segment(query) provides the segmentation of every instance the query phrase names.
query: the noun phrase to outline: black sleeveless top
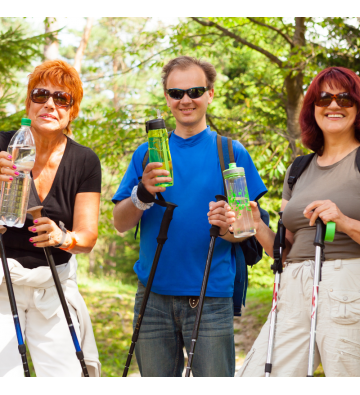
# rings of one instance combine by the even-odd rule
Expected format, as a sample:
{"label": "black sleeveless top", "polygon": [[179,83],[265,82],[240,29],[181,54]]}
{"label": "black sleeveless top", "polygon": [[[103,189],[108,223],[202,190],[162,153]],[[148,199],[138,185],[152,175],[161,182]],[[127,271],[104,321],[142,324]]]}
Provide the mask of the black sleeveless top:
{"label": "black sleeveless top", "polygon": [[[42,203],[37,193],[34,182],[32,181],[28,207],[43,206],[42,215],[49,218],[59,225],[59,221],[63,222],[68,230],[72,231],[75,200],[76,194],[87,192],[101,192],[101,168],[99,158],[91,149],[81,145],[67,137],[67,144],[52,185],[50,191]],[[40,266],[47,266],[47,263],[43,248],[34,247],[29,240],[35,234],[27,230],[33,223],[32,216],[28,214],[23,228],[7,227],[7,232],[3,235],[7,258],[12,258],[21,263],[23,267],[30,269],[36,268]],[[56,265],[60,265],[69,261],[71,254],[58,248],[50,247]],[[0,132],[0,151],[6,151],[12,137],[17,131],[12,131],[8,132]]]}

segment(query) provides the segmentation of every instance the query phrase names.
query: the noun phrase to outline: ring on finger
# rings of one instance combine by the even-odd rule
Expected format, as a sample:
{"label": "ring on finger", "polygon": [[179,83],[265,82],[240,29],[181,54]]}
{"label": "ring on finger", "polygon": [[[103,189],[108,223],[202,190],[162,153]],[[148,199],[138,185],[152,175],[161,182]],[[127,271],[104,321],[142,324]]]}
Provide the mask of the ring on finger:
{"label": "ring on finger", "polygon": [[50,232],[48,235],[48,241],[51,241],[52,239],[52,235]]}

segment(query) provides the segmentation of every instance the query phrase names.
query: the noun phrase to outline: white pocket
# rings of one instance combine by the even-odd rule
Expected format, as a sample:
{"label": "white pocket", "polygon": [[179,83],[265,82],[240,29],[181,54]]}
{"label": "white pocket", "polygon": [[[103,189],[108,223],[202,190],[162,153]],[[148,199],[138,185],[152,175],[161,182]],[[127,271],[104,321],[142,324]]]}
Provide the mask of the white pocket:
{"label": "white pocket", "polygon": [[346,325],[353,324],[359,322],[360,318],[360,293],[352,291],[334,291],[328,293],[330,300],[330,315],[332,320],[336,323]]}

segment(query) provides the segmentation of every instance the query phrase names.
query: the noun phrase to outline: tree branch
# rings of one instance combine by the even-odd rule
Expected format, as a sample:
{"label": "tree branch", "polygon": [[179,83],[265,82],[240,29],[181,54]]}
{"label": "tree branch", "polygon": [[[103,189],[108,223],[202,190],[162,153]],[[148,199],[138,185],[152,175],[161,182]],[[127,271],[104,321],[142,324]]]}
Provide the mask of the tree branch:
{"label": "tree branch", "polygon": [[276,32],[284,38],[291,46],[292,49],[294,47],[294,43],[290,37],[286,34],[281,31],[281,29],[279,29],[273,26],[269,25],[266,24],[256,20],[256,19],[251,17],[247,17],[248,19],[254,23],[272,30]]}
{"label": "tree branch", "polygon": [[211,21],[203,21],[196,17],[191,17],[194,21],[202,25],[203,26],[207,26],[214,27],[221,31],[227,36],[232,38],[236,41],[256,51],[261,53],[267,57],[272,62],[277,64],[280,68],[283,66],[283,62],[278,58],[274,55],[270,53],[270,52],[260,47],[249,42],[237,35],[228,30],[216,23]]}

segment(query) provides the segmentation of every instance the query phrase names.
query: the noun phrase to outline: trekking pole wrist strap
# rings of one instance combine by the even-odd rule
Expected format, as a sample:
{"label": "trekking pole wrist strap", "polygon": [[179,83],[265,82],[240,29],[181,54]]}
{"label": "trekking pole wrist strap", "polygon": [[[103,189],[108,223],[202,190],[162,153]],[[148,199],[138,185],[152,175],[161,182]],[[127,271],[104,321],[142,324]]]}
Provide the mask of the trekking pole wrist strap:
{"label": "trekking pole wrist strap", "polygon": [[148,192],[142,182],[140,181],[138,185],[134,186],[134,187],[131,194],[131,199],[134,205],[140,210],[144,211],[151,208],[154,204],[155,199],[153,195]]}

